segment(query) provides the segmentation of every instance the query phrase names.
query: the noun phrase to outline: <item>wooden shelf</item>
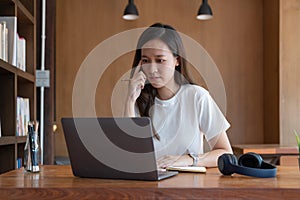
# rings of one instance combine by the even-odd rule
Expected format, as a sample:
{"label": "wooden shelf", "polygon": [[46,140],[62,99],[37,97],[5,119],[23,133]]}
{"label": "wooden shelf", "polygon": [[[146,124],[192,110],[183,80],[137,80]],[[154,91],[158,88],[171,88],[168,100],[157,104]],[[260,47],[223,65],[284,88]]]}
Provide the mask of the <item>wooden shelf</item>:
{"label": "wooden shelf", "polygon": [[18,143],[25,143],[27,138],[27,136],[2,136],[4,137],[0,137],[0,146],[6,145],[10,145]]}
{"label": "wooden shelf", "polygon": [[[17,3],[18,4],[16,4],[19,10],[18,11],[18,17],[20,20],[24,20],[25,23],[29,23],[34,24],[34,17],[27,9],[19,0]],[[20,17],[19,13],[20,14],[25,16],[27,17]]]}
{"label": "wooden shelf", "polygon": [[25,38],[26,42],[26,71],[23,71],[7,62],[0,59],[0,92],[1,96],[0,101],[0,108],[1,129],[2,137],[0,137],[0,174],[17,168],[16,160],[24,158],[24,149],[27,137],[28,136],[16,136],[17,128],[17,98],[20,97],[29,98],[30,114],[30,120],[36,120],[36,89],[35,80],[36,58],[36,27],[35,10],[36,0],[0,0],[0,16],[9,16],[17,18],[17,31],[19,36]]}
{"label": "wooden shelf", "polygon": [[18,78],[21,82],[24,81],[28,81],[34,83],[35,81],[35,76],[27,72],[25,72],[19,69],[17,69],[16,73],[18,77]]}
{"label": "wooden shelf", "polygon": [[0,73],[3,72],[7,72],[16,73],[16,67],[13,66],[7,62],[6,62],[1,59],[0,60]]}
{"label": "wooden shelf", "polygon": [[28,136],[16,136],[16,142],[19,143],[26,143],[27,137]]}
{"label": "wooden shelf", "polygon": [[35,1],[33,0],[18,0],[18,2],[22,4],[26,9],[27,11],[28,9],[29,13],[31,13],[32,16],[34,16],[35,10],[34,11],[35,7]]}
{"label": "wooden shelf", "polygon": [[21,70],[12,65],[7,62],[6,62],[1,59],[0,60],[0,74],[11,73],[17,74],[18,78],[31,82],[33,82],[34,84],[35,80],[35,76],[32,74]]}
{"label": "wooden shelf", "polygon": [[3,136],[5,137],[0,137],[0,146],[4,145],[8,145],[15,144],[16,140],[16,136]]}
{"label": "wooden shelf", "polygon": [[14,6],[16,1],[17,0],[1,0],[0,3],[1,6],[9,6],[7,5],[11,6]]}

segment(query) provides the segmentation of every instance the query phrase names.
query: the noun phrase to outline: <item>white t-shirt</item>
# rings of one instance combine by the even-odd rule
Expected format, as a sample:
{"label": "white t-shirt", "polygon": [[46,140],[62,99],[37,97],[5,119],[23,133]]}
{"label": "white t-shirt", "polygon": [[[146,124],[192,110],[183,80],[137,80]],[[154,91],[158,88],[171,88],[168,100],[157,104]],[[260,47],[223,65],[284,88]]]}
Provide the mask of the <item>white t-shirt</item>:
{"label": "white t-shirt", "polygon": [[156,133],[160,136],[160,140],[154,139],[154,145],[156,153],[158,157],[165,155],[178,155],[178,156],[190,153],[194,153],[203,154],[203,135],[209,141],[228,129],[230,125],[208,92],[208,91],[201,87],[196,85],[187,84],[181,86],[177,93],[170,99],[166,100],[161,100],[155,97],[155,103],[150,110],[150,116]]}

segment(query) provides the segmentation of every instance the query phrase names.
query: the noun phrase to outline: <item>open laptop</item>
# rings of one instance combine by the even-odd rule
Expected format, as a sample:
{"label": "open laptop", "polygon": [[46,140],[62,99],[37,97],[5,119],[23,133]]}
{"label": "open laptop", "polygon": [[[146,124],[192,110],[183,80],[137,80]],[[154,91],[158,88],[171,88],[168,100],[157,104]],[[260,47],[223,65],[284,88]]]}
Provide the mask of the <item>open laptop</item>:
{"label": "open laptop", "polygon": [[74,176],[80,177],[97,178],[122,179],[147,180],[159,180],[176,175],[179,172],[173,171],[162,171],[157,169],[156,158],[154,150],[152,128],[150,118],[145,117],[137,118],[114,118],[106,117],[104,118],[62,118],[62,124],[70,160],[72,169]]}

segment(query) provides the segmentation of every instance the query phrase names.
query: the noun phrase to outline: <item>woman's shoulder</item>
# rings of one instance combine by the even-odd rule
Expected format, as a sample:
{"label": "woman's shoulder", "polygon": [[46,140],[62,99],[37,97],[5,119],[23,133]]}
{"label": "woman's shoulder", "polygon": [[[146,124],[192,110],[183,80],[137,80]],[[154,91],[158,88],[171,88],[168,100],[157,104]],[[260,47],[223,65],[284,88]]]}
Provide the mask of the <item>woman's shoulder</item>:
{"label": "woman's shoulder", "polygon": [[190,84],[186,84],[182,86],[184,88],[182,88],[185,93],[191,93],[191,94],[199,96],[208,95],[209,93],[206,89],[198,85]]}

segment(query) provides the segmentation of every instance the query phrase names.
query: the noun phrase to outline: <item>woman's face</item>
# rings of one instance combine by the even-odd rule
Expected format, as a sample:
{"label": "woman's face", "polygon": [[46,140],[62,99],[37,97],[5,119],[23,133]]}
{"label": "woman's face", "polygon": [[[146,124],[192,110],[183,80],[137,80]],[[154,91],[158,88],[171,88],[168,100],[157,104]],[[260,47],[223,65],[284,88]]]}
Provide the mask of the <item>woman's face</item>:
{"label": "woman's face", "polygon": [[174,75],[175,67],[179,64],[177,58],[172,53],[168,47],[165,43],[158,39],[153,39],[144,44],[141,51],[141,64],[143,72],[146,74],[148,80],[154,88],[160,88],[165,86],[169,83],[174,80]]}

